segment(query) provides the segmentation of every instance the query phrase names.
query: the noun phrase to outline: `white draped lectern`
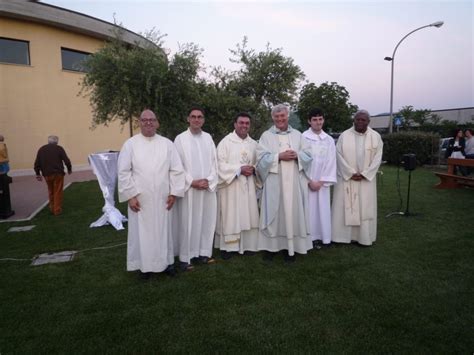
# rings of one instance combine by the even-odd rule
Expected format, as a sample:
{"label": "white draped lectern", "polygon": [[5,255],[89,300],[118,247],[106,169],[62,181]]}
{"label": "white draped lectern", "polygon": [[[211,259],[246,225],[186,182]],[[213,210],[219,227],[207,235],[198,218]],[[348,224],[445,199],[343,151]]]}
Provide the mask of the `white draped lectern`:
{"label": "white draped lectern", "polygon": [[119,152],[102,152],[89,155],[88,159],[94,173],[97,177],[105,202],[105,204],[102,210],[104,214],[97,220],[90,225],[90,227],[99,227],[104,225],[111,224],[116,230],[120,230],[124,229],[123,224],[127,219],[115,206],[115,201],[114,197],[117,180],[118,171],[117,164]]}

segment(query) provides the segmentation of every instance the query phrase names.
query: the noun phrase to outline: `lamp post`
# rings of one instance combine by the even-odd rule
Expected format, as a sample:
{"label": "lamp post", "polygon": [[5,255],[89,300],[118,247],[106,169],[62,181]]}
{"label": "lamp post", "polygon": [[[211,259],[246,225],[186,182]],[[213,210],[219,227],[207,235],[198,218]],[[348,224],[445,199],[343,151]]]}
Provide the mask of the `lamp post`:
{"label": "lamp post", "polygon": [[393,133],[393,97],[394,75],[394,61],[396,52],[399,46],[405,38],[406,38],[413,33],[424,28],[431,27],[437,27],[437,28],[441,27],[444,23],[443,21],[439,21],[423,26],[416,29],[410,32],[401,39],[396,46],[391,57],[385,57],[384,60],[389,61],[391,61],[391,83],[390,106],[390,114],[389,129],[389,133]]}

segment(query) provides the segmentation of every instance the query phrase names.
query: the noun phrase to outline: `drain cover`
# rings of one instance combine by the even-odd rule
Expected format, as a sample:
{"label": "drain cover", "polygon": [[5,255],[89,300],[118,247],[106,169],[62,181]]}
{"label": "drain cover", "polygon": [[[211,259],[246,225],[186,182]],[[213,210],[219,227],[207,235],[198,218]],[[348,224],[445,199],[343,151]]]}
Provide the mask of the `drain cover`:
{"label": "drain cover", "polygon": [[72,261],[76,252],[77,251],[62,251],[64,252],[51,253],[47,253],[41,254],[35,257],[32,262],[31,266],[35,266],[53,263],[60,263]]}
{"label": "drain cover", "polygon": [[10,232],[20,232],[32,230],[35,226],[36,225],[30,225],[26,226],[12,227],[7,231]]}

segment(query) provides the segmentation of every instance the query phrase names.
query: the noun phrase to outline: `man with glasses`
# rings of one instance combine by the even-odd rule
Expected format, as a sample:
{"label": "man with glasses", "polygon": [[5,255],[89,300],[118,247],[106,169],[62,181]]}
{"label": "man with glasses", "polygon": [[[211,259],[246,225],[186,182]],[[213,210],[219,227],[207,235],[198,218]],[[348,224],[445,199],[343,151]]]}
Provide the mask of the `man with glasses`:
{"label": "man with glasses", "polygon": [[216,188],[218,180],[217,169],[216,148],[211,136],[201,129],[205,121],[203,108],[194,107],[189,110],[187,120],[190,126],[186,131],[178,135],[174,142],[182,162],[185,173],[185,194],[183,198],[178,200],[177,219],[178,226],[175,230],[179,249],[180,270],[187,271],[193,269],[192,263],[210,264],[216,262],[212,257],[213,241],[216,224],[217,208]]}
{"label": "man with glasses", "polygon": [[184,173],[179,156],[172,142],[166,138],[155,133],[160,124],[157,118],[151,110],[146,110],[141,113],[139,121],[140,133],[127,140],[123,146],[118,159],[118,180],[119,202],[128,202],[128,234],[127,257],[127,271],[139,270],[142,278],[148,280],[153,273],[165,272],[171,276],[175,275],[171,210],[177,198],[184,195]]}

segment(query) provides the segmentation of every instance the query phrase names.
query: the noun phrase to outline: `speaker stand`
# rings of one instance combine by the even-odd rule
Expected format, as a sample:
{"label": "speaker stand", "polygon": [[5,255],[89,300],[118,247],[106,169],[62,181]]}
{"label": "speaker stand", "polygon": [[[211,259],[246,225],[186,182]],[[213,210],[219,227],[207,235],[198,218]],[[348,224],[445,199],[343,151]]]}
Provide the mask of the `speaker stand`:
{"label": "speaker stand", "polygon": [[406,209],[404,212],[398,211],[400,212],[392,212],[386,215],[386,218],[396,215],[399,215],[407,217],[411,216],[415,216],[418,214],[411,213],[409,210],[410,195],[411,185],[411,176],[412,170],[409,170],[408,180],[408,184],[407,199]]}

